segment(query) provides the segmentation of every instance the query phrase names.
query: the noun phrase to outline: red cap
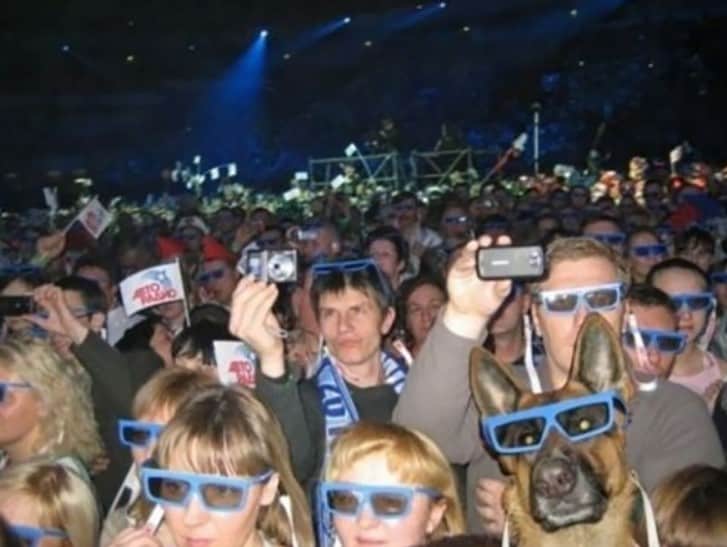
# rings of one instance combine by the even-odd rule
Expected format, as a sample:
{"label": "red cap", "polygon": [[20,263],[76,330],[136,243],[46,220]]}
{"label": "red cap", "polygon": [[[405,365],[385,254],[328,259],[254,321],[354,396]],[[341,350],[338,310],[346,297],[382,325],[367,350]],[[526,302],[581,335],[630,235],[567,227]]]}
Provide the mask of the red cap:
{"label": "red cap", "polygon": [[167,260],[181,256],[184,254],[185,248],[184,244],[178,240],[168,237],[159,236],[157,239],[157,247],[161,260]]}
{"label": "red cap", "polygon": [[208,235],[203,237],[202,242],[202,249],[203,257],[205,262],[219,260],[225,261],[233,265],[236,263],[236,257],[219,242],[211,236]]}

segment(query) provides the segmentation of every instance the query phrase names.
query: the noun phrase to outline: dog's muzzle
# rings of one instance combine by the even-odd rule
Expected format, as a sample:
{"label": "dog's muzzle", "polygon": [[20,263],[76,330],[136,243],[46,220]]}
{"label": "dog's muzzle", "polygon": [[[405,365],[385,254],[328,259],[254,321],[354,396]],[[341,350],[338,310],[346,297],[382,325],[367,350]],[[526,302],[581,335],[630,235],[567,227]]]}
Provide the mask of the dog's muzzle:
{"label": "dog's muzzle", "polygon": [[569,447],[553,448],[553,449],[538,457],[531,472],[531,505],[534,518],[545,531],[551,532],[560,528],[580,523],[597,522],[602,518],[607,506],[607,497],[602,486],[590,465],[573,450]]}

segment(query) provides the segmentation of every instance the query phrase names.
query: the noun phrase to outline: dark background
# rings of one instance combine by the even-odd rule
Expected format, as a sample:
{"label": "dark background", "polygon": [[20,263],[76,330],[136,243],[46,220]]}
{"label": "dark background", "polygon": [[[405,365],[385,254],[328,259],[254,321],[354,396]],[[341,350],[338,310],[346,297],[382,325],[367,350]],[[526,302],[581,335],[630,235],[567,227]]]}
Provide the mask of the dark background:
{"label": "dark background", "polygon": [[[694,0],[591,1],[505,0],[454,1],[413,23],[417,3],[397,1],[180,0],[176,2],[71,0],[64,2],[11,2],[4,4],[0,58],[0,209],[42,206],[41,186],[49,184],[67,188],[78,175],[93,178],[96,190],[106,197],[121,194],[142,198],[149,193],[182,190],[161,179],[161,170],[201,153],[204,166],[235,160],[243,183],[260,188],[283,189],[294,170],[306,169],[308,158],[339,155],[350,141],[361,142],[382,116],[392,116],[400,128],[403,151],[431,149],[443,121],[459,124],[473,148],[505,148],[519,132],[531,129],[533,101],[542,103],[542,143],[545,165],[561,162],[582,165],[600,124],[607,128],[599,145],[613,167],[624,169],[630,156],[666,157],[670,148],[687,138],[702,159],[721,163],[725,155],[725,109],[727,56],[723,54],[727,2]],[[270,30],[261,93],[255,103],[220,109],[213,92],[264,27]],[[305,48],[296,47],[314,28],[347,15],[353,23]]]}

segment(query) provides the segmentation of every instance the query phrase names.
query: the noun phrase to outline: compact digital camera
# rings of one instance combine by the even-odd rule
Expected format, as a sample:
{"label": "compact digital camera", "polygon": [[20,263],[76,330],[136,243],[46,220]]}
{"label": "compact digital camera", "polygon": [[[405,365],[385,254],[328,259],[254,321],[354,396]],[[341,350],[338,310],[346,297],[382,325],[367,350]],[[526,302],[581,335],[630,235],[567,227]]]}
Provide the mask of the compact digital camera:
{"label": "compact digital camera", "polygon": [[258,279],[271,282],[278,284],[297,282],[298,267],[297,252],[291,248],[284,250],[252,250],[248,251],[245,267],[245,274],[254,276]]}

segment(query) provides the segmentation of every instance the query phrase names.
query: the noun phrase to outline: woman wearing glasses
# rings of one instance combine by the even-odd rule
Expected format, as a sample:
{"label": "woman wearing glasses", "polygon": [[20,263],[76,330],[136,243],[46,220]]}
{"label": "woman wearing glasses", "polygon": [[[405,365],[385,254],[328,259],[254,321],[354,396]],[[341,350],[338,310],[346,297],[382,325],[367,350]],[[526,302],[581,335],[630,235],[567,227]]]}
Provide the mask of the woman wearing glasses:
{"label": "woman wearing glasses", "polygon": [[[160,435],[153,457],[141,470],[141,479],[144,495],[150,503],[160,505],[164,510],[164,520],[176,547],[218,547],[313,546],[313,536],[309,521],[310,517],[305,498],[292,473],[288,449],[280,425],[267,408],[244,388],[217,385],[202,389],[182,406]],[[116,538],[113,547],[159,546],[164,544],[145,530],[127,529]]]}
{"label": "woman wearing glasses", "polygon": [[71,365],[63,359],[44,342],[22,338],[10,338],[0,345],[0,469],[27,461],[40,456],[55,458],[70,456],[77,458],[90,470],[94,461],[103,454],[103,447],[98,433],[89,392]]}
{"label": "woman wearing glasses", "polygon": [[[120,420],[118,430],[120,442],[130,448],[134,464],[118,494],[117,502],[105,520],[100,545],[106,546],[125,528],[142,524],[149,518],[153,506],[146,501],[141,493],[141,487],[138,475],[142,466],[151,456],[162,430],[175,414],[178,408],[190,397],[204,388],[218,384],[216,379],[203,372],[176,367],[158,372],[138,391],[134,399],[132,411],[133,420]],[[157,534],[159,538],[168,536],[167,527],[162,527]]]}
{"label": "woman wearing glasses", "polygon": [[711,291],[708,277],[696,264],[680,258],[673,258],[656,265],[648,275],[647,282],[667,293],[677,309],[678,327],[679,331],[686,334],[687,340],[685,348],[677,357],[669,379],[690,389],[700,395],[712,411],[723,383],[723,379],[727,373],[727,363],[701,347],[701,340],[711,338],[714,320],[715,300]]}
{"label": "woman wearing glasses", "polygon": [[657,233],[650,228],[638,228],[628,235],[626,247],[626,254],[633,283],[643,283],[650,269],[659,262],[667,258],[668,254],[667,246],[661,242]]}
{"label": "woman wearing glasses", "polygon": [[405,547],[463,532],[464,522],[453,474],[445,457],[433,442],[421,434],[397,425],[368,422],[360,422],[340,436],[335,442],[318,492],[319,510],[319,541],[322,546],[333,545],[337,537],[343,547],[371,544]]}
{"label": "woman wearing glasses", "polygon": [[0,473],[0,519],[6,523],[11,540],[16,540],[19,545],[31,547],[96,547],[98,534],[98,515],[97,504],[91,487],[80,469],[76,470],[76,463],[69,459],[57,461],[44,459],[14,466]]}

